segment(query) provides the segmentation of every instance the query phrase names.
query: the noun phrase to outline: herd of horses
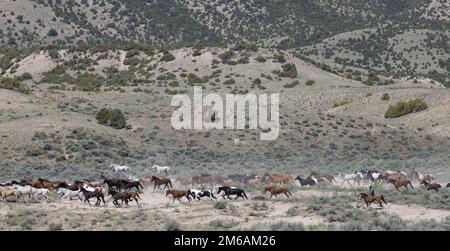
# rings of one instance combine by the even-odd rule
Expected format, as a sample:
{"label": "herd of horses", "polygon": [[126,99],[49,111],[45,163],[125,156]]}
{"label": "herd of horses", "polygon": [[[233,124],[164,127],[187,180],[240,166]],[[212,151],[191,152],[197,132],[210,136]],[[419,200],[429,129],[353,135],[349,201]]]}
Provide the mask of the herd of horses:
{"label": "herd of horses", "polygon": [[[269,193],[271,198],[278,195],[283,195],[289,198],[293,194],[284,186],[298,181],[301,186],[313,186],[320,183],[338,183],[337,179],[341,180],[341,185],[347,184],[352,186],[356,184],[367,183],[391,184],[398,190],[403,187],[414,189],[412,181],[416,179],[428,190],[440,191],[441,185],[434,182],[433,175],[414,171],[406,172],[396,171],[398,172],[388,171],[379,172],[371,170],[372,171],[359,171],[349,174],[340,174],[336,176],[326,173],[312,172],[306,177],[274,173],[265,173],[261,175],[251,174],[234,174],[224,177],[217,175],[203,174],[189,178],[178,177],[174,179],[152,176],[136,179],[108,178],[77,180],[72,182],[60,181],[52,181],[40,178],[36,180],[27,179],[0,184],[0,198],[5,201],[14,196],[17,200],[24,199],[32,199],[36,200],[43,199],[49,200],[52,194],[56,195],[58,199],[77,199],[91,205],[90,200],[96,199],[95,205],[99,206],[102,202],[106,206],[105,197],[110,195],[115,206],[122,206],[134,201],[139,205],[141,198],[140,194],[146,189],[153,187],[153,191],[160,190],[166,190],[165,197],[172,196],[172,204],[176,200],[181,201],[182,197],[190,201],[206,198],[213,200],[217,199],[216,195],[225,199],[249,199],[244,189],[232,185],[239,184],[263,188],[262,193]],[[386,202],[383,195],[372,196],[366,193],[360,193],[360,197],[369,207],[371,203],[377,203],[382,207]],[[179,184],[184,190],[173,189],[173,183]]]}

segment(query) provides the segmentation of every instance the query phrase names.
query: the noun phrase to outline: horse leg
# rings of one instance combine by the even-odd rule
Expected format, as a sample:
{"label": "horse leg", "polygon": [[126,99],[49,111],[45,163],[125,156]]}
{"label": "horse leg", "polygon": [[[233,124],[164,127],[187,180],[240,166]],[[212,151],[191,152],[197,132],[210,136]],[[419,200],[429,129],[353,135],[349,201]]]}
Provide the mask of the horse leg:
{"label": "horse leg", "polygon": [[269,199],[271,199],[273,195],[272,193]]}

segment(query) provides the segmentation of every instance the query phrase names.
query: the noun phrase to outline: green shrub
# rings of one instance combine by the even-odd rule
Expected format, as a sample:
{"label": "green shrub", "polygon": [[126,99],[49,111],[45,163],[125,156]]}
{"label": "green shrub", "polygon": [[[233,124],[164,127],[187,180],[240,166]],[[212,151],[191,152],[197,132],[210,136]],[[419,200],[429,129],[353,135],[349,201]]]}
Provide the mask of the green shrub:
{"label": "green shrub", "polygon": [[96,117],[96,118],[99,124],[106,125],[108,124],[109,120],[109,116],[110,112],[109,109],[106,108],[102,108],[97,112]]}
{"label": "green shrub", "polygon": [[125,57],[128,59],[129,58],[135,57],[133,56],[139,55],[139,51],[135,49],[133,49],[128,51],[127,52]]}
{"label": "green shrub", "polygon": [[98,91],[102,85],[103,79],[101,76],[94,74],[89,74],[85,73],[85,74],[80,75],[75,78],[71,78],[68,82],[68,84],[75,85],[77,90],[89,92],[94,91]]}
{"label": "green shrub", "polygon": [[170,88],[171,87],[179,87],[179,85],[178,81],[175,80],[169,83]]}
{"label": "green shrub", "polygon": [[208,78],[206,77],[201,78],[197,76],[197,75],[193,73],[189,73],[187,77],[187,81],[189,85],[192,85],[198,83],[204,83],[208,82]]}
{"label": "green shrub", "polygon": [[249,58],[247,57],[243,57],[239,59],[238,59],[237,63],[242,64],[248,64],[249,62]]}
{"label": "green shrub", "polygon": [[255,58],[255,61],[262,63],[262,62],[266,62],[266,60],[263,56],[259,55],[259,56]]}
{"label": "green shrub", "polygon": [[381,98],[381,100],[387,101],[390,100],[390,97],[388,93],[384,93]]}
{"label": "green shrub", "polygon": [[225,85],[232,85],[236,83],[234,79],[229,79],[227,80],[226,80],[222,83]]}
{"label": "green shrub", "polygon": [[194,57],[200,56],[201,54],[202,53],[198,50],[194,50],[193,54],[191,55]]}
{"label": "green shrub", "polygon": [[181,227],[180,223],[176,222],[178,221],[173,220],[170,220],[166,221],[166,222],[164,226],[166,231],[180,231],[182,230]]}
{"label": "green shrub", "polygon": [[176,75],[172,73],[168,72],[167,73],[160,75],[155,79],[162,81],[168,80],[172,80],[176,79]]}
{"label": "green shrub", "polygon": [[345,100],[343,101],[334,103],[333,108],[340,107],[338,106],[343,106],[351,103],[351,101]]}
{"label": "green shrub", "polygon": [[27,80],[32,80],[33,78],[33,77],[30,73],[26,72],[24,73],[18,77],[16,78],[20,81]]}
{"label": "green shrub", "polygon": [[217,56],[222,60],[222,63],[226,63],[230,61],[234,54],[232,51],[227,51]]}
{"label": "green shrub", "polygon": [[47,34],[48,36],[53,37],[57,36],[58,34],[58,32],[54,29],[50,29]]}
{"label": "green shrub", "polygon": [[279,221],[281,222],[274,223],[269,226],[269,230],[272,231],[304,231],[306,230],[304,224],[300,222],[299,223],[295,223],[291,222]]}
{"label": "green shrub", "polygon": [[112,109],[110,113],[110,126],[116,129],[120,129],[124,128],[126,124],[126,120],[125,117],[120,109]]}
{"label": "green shrub", "polygon": [[160,62],[161,61],[167,62],[175,60],[175,58],[172,54],[168,52],[164,52],[163,56],[160,58]]}
{"label": "green shrub", "polygon": [[286,84],[285,83],[284,88],[293,88],[298,85],[299,85],[299,81],[297,80],[295,81],[291,82],[293,83]]}
{"label": "green shrub", "polygon": [[221,210],[226,209],[227,205],[227,202],[223,201],[219,201],[215,203],[213,207],[216,209],[220,209]]}
{"label": "green shrub", "polygon": [[96,117],[98,123],[103,125],[110,126],[116,129],[122,129],[125,127],[126,123],[126,119],[121,110],[119,109],[113,109],[111,110],[106,108],[102,108],[97,112]]}
{"label": "green shrub", "polygon": [[49,230],[52,231],[61,231],[62,229],[62,224],[58,223],[51,223],[49,226]]}
{"label": "green shrub", "polygon": [[282,65],[282,71],[276,71],[273,73],[277,75],[280,77],[285,77],[296,78],[297,76],[297,70],[295,64],[294,64],[288,63],[290,64],[286,64]]}
{"label": "green shrub", "polygon": [[427,104],[421,99],[420,98],[416,98],[408,101],[401,101],[394,105],[391,105],[388,109],[385,114],[385,118],[395,118],[403,116],[411,113],[418,112],[424,110],[428,108]]}
{"label": "green shrub", "polygon": [[315,84],[315,81],[313,80],[307,80],[305,84],[305,85],[310,86]]}
{"label": "green shrub", "polygon": [[30,94],[31,93],[31,89],[25,84],[20,82],[20,81],[15,78],[1,78],[0,81],[0,88],[14,91],[26,94]]}
{"label": "green shrub", "polygon": [[274,57],[276,61],[277,62],[281,63],[285,63],[286,61],[286,60],[283,54],[279,54]]}

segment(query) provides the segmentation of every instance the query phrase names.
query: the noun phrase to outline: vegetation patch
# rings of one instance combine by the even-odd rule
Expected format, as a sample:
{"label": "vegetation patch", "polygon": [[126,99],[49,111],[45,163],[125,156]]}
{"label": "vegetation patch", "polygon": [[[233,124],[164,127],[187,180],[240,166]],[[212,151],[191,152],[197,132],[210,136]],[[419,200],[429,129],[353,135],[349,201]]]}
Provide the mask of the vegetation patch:
{"label": "vegetation patch", "polygon": [[421,99],[420,98],[416,98],[408,101],[400,101],[394,105],[391,105],[388,109],[385,114],[385,118],[396,118],[412,113],[418,112],[424,110],[428,108],[427,104]]}
{"label": "vegetation patch", "polygon": [[116,129],[122,129],[125,127],[126,123],[126,119],[121,110],[116,108],[116,109],[101,108],[97,113],[96,116],[98,123],[104,125],[112,127]]}
{"label": "vegetation patch", "polygon": [[0,81],[0,88],[14,91],[26,94],[30,94],[32,90],[25,84],[21,82],[15,78],[1,78]]}

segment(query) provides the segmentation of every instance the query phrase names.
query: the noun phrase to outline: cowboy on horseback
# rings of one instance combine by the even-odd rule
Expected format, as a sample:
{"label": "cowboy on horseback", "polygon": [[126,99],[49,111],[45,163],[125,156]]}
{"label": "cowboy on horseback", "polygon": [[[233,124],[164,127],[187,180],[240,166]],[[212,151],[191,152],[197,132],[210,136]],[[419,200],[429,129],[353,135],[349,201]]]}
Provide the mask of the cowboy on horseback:
{"label": "cowboy on horseback", "polygon": [[369,195],[372,196],[372,199],[375,195],[375,189],[373,185],[370,185],[369,190]]}

